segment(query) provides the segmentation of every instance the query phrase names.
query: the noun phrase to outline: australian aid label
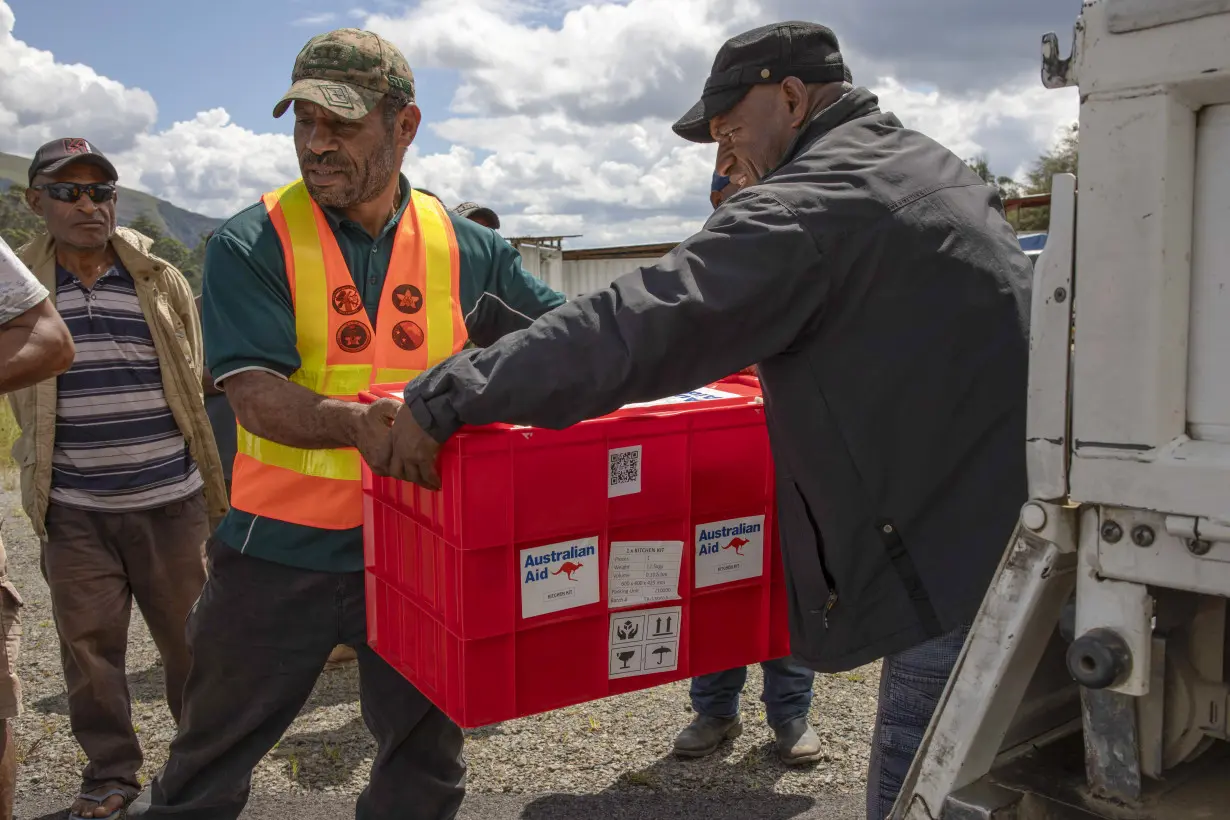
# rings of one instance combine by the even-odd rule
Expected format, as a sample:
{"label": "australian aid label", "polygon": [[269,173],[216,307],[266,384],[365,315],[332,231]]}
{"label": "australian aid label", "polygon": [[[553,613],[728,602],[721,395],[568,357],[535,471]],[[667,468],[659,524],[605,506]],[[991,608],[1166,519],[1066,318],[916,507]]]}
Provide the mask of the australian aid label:
{"label": "australian aid label", "polygon": [[702,588],[724,583],[762,576],[764,566],[764,515],[745,518],[720,521],[701,525],[696,528],[695,549],[695,588]]}
{"label": "australian aid label", "polygon": [[528,618],[599,602],[598,536],[521,550],[519,556],[522,618]]}

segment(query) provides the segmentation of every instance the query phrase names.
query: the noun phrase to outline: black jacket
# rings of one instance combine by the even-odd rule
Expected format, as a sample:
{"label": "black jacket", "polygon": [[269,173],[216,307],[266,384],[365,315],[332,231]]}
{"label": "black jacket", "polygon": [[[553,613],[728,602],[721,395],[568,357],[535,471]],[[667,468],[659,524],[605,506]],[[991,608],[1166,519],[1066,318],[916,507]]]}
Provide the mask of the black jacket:
{"label": "black jacket", "polygon": [[417,421],[441,441],[462,425],[505,421],[560,428],[624,405],[689,390],[759,362],[777,474],[780,529],[790,598],[792,653],[821,672],[847,669],[904,649],[973,620],[1026,497],[1025,430],[1031,266],[1005,220],[997,195],[954,154],[879,110],[874,94],[857,88],[812,121],[773,174],[723,203],[701,230],[655,264],[626,274],[607,288],[570,302],[484,350],[463,352],[409,384],[405,397]]}

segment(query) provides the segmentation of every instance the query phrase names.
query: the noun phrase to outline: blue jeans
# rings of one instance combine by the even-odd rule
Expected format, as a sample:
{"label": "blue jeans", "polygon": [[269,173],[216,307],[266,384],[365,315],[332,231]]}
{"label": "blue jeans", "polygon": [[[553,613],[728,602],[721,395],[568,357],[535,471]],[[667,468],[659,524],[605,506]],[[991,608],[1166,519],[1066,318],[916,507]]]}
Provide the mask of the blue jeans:
{"label": "blue jeans", "polygon": [[[762,699],[766,708],[767,723],[775,728],[807,715],[813,695],[814,672],[792,663],[789,657],[763,662],[764,688]],[[738,667],[726,671],[693,678],[690,691],[693,710],[699,715],[726,719],[735,717],[739,710],[739,699],[747,677],[747,667]]]}
{"label": "blue jeans", "polygon": [[883,820],[888,817],[957,661],[969,630],[966,626],[883,659],[877,720],[873,736],[867,790],[867,820]]}

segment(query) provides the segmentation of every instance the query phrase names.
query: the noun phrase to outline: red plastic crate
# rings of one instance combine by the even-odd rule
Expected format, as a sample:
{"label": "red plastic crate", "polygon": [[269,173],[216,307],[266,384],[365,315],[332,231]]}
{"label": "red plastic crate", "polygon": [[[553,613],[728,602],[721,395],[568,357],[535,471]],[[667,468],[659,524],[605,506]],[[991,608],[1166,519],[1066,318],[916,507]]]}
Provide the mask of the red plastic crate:
{"label": "red plastic crate", "polygon": [[[438,467],[444,485],[439,493],[373,475],[363,466],[369,643],[460,726],[475,727],[782,656],[788,652],[785,593],[775,527],[772,465],[757,381],[735,377],[710,387],[730,397],[683,403],[633,407],[559,431],[504,425],[463,429],[442,448]],[[660,583],[678,561],[678,582],[671,600],[620,603],[609,584]],[[362,401],[401,396],[399,384],[363,394]],[[613,545],[628,572],[612,575],[610,564]],[[638,486],[627,463],[634,452]]]}

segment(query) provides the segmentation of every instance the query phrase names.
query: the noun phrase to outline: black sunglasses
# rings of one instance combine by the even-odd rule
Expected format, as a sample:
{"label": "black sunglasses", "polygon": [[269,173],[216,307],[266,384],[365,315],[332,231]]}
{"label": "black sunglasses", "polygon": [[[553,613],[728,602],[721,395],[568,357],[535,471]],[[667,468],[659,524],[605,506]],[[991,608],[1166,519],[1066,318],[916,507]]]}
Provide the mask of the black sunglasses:
{"label": "black sunglasses", "polygon": [[88,195],[92,202],[101,204],[112,200],[116,197],[117,185],[110,183],[98,183],[86,184],[57,182],[37,186],[33,186],[35,190],[44,191],[54,200],[67,203],[76,203],[84,193]]}

